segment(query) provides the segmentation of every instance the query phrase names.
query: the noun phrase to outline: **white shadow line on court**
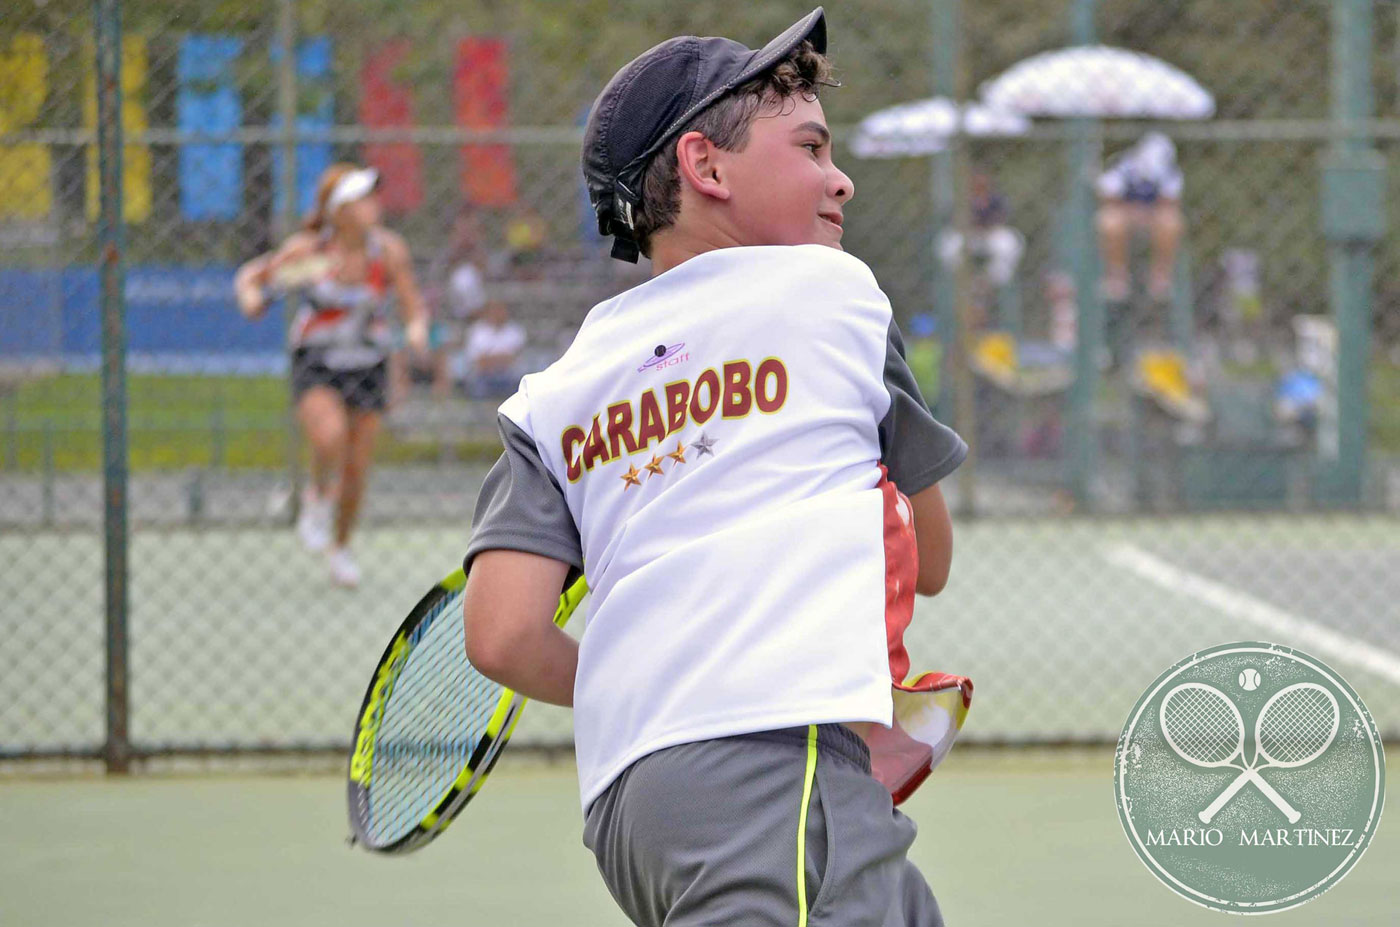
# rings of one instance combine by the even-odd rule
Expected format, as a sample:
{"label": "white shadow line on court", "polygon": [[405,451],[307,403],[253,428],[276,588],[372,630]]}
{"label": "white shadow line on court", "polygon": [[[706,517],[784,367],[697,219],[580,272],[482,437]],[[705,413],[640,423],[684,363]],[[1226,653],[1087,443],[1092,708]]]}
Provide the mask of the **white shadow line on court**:
{"label": "white shadow line on court", "polygon": [[1281,638],[1276,642],[1342,660],[1400,685],[1400,655],[1343,634],[1243,592],[1174,565],[1132,544],[1122,543],[1101,547],[1101,554],[1106,560],[1170,591],[1193,598],[1233,617],[1262,627]]}

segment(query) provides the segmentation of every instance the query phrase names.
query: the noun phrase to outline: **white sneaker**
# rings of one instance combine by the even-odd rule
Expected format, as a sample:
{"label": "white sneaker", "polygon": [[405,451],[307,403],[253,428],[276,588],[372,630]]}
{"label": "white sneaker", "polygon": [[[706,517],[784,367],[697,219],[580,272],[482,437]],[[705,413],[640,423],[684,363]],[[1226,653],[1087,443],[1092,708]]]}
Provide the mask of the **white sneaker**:
{"label": "white sneaker", "polygon": [[331,545],[331,532],[333,513],[333,502],[329,499],[322,499],[309,487],[303,492],[297,526],[297,532],[302,543],[307,550],[314,553],[326,550]]}
{"label": "white sneaker", "polygon": [[335,584],[349,588],[355,587],[359,584],[361,576],[359,568],[348,549],[341,547],[331,548],[327,556],[327,561],[332,579]]}

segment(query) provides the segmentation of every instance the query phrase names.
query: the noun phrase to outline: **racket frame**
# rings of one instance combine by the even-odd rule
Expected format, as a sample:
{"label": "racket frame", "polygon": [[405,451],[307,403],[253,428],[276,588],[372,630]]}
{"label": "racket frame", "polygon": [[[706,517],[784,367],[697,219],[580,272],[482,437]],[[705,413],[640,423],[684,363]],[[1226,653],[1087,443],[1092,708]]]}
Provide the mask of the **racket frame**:
{"label": "racket frame", "polygon": [[[1217,687],[1198,682],[1185,682],[1171,689],[1163,698],[1159,711],[1159,724],[1163,737],[1178,756],[1195,766],[1209,769],[1229,767],[1238,770],[1240,774],[1232,784],[1212,804],[1197,814],[1203,823],[1209,824],[1214,815],[1243,785],[1245,781],[1252,781],[1269,800],[1292,821],[1297,821],[1298,812],[1243,759],[1246,733],[1243,718],[1233,700]],[[1172,725],[1167,724],[1167,706],[1176,694],[1184,689],[1203,690],[1220,699],[1230,710],[1234,717],[1239,737],[1237,747],[1226,759],[1219,761],[1202,760],[1188,755],[1181,747],[1171,733]]]}
{"label": "racket frame", "polygon": [[318,251],[303,255],[287,259],[269,271],[264,289],[265,295],[271,298],[279,298],[292,291],[306,287],[317,280],[330,274],[336,266],[334,260]]}
{"label": "racket frame", "polygon": [[[1204,683],[1194,682],[1186,682],[1174,687],[1163,697],[1158,714],[1159,726],[1164,738],[1172,749],[1180,757],[1193,765],[1203,768],[1219,768],[1227,766],[1238,768],[1233,761],[1238,756],[1242,764],[1246,733],[1243,718],[1234,702],[1218,688]],[[1220,698],[1230,709],[1237,723],[1238,737],[1238,746],[1226,759],[1219,761],[1202,760],[1189,756],[1179,745],[1171,732],[1171,726],[1167,722],[1167,708],[1174,695],[1186,689],[1205,690]]]}
{"label": "racket frame", "polygon": [[[1271,768],[1289,769],[1304,766],[1320,757],[1335,739],[1340,723],[1340,708],[1334,695],[1325,687],[1316,683],[1304,682],[1291,685],[1273,694],[1265,703],[1256,719],[1255,730],[1255,759],[1199,816],[1203,823],[1210,824],[1216,814],[1234,797],[1247,781],[1252,781],[1288,819],[1290,823],[1297,823],[1302,815],[1258,774],[1262,769]],[[1283,695],[1304,688],[1322,692],[1331,704],[1332,712],[1331,730],[1321,747],[1302,759],[1291,761],[1279,761],[1270,754],[1263,745],[1262,730],[1263,723],[1271,708]],[[1261,756],[1265,762],[1259,763]]]}
{"label": "racket frame", "polygon": [[[348,842],[381,854],[404,854],[420,848],[441,834],[480,790],[507,745],[528,699],[508,688],[503,689],[481,739],[450,786],[412,830],[388,844],[377,844],[369,838],[359,810],[368,806],[376,736],[395,685],[407,663],[422,624],[443,600],[464,589],[467,575],[459,568],[435,585],[418,602],[393,636],[378,662],[357,714],[347,778],[347,796],[351,835]],[[588,590],[585,577],[580,577],[561,594],[553,622],[563,629]]]}

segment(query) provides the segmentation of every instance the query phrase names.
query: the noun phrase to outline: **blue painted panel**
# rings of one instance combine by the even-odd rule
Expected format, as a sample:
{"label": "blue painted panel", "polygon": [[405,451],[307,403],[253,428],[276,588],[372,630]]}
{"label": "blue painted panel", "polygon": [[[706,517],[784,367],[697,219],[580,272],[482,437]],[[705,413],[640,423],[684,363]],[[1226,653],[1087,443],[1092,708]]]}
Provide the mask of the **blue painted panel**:
{"label": "blue painted panel", "polygon": [[[332,44],[330,37],[312,37],[301,44],[297,53],[296,69],[298,80],[298,110],[296,123],[298,130],[309,131],[328,129],[334,125],[334,103],[331,80]],[[296,211],[301,216],[310,212],[314,203],[317,182],[321,174],[332,162],[332,145],[328,142],[309,142],[296,145]],[[272,151],[274,191],[274,213],[280,215],[283,208],[282,155],[280,146],[273,146]],[[281,47],[274,45],[271,49],[270,61],[275,67],[281,60]],[[273,130],[281,127],[280,114],[274,114],[270,123]]]}
{"label": "blue painted panel", "polygon": [[[244,43],[237,37],[214,35],[189,35],[180,40],[177,64],[177,126],[181,131],[203,133],[226,133],[239,129],[242,123],[241,99],[234,78],[234,65]],[[230,143],[191,143],[180,146],[178,167],[181,214],[188,220],[230,220],[237,217],[242,206],[243,190],[242,144]]]}
{"label": "blue painted panel", "polygon": [[52,356],[62,353],[63,329],[63,296],[56,271],[5,269],[0,271],[0,358]]}
{"label": "blue painted panel", "polygon": [[[233,265],[183,266],[139,265],[128,268],[126,285],[128,352],[132,355],[158,356],[171,360],[183,357],[215,358],[260,355],[278,358],[285,352],[281,314],[274,310],[253,323],[241,317],[232,294]],[[71,366],[81,366],[100,352],[99,276],[95,267],[42,270],[0,269],[0,359],[36,358],[59,359]]]}

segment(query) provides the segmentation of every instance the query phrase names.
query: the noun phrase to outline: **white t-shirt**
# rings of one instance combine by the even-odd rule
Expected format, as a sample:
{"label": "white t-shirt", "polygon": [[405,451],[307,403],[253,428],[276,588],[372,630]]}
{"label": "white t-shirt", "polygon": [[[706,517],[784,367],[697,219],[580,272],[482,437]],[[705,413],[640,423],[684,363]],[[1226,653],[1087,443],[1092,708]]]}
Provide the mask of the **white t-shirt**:
{"label": "white t-shirt", "polygon": [[959,437],[930,416],[907,367],[888,300],[863,262],[833,248],[805,246],[730,248],[704,253],[592,309],[566,354],[542,372],[529,375],[498,410],[506,452],[486,480],[466,561],[483,549],[505,547],[549,555],[585,570],[592,594],[580,648],[574,707],[576,755],[584,808],[633,761],[666,746],[762,730],[838,721],[892,722],[891,676],[902,682],[908,667],[901,640],[912,610],[917,561],[908,498],[956,468],[968,450]]}
{"label": "white t-shirt", "polygon": [[469,367],[474,368],[480,358],[486,355],[503,353],[516,354],[526,345],[526,333],[522,326],[510,320],[498,327],[485,321],[479,321],[472,324],[469,330],[465,350],[465,356]]}
{"label": "white t-shirt", "polygon": [[1160,133],[1150,133],[1118,158],[1100,176],[1096,185],[1099,196],[1122,199],[1132,202],[1154,203],[1159,197],[1176,201],[1181,198],[1184,182],[1183,174],[1177,165],[1175,147],[1168,137]]}
{"label": "white t-shirt", "polygon": [[468,319],[477,313],[487,302],[484,276],[474,263],[467,261],[456,266],[452,271],[447,282],[449,316],[458,319]]}

